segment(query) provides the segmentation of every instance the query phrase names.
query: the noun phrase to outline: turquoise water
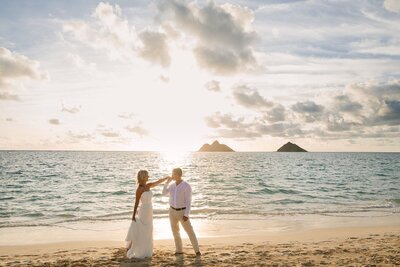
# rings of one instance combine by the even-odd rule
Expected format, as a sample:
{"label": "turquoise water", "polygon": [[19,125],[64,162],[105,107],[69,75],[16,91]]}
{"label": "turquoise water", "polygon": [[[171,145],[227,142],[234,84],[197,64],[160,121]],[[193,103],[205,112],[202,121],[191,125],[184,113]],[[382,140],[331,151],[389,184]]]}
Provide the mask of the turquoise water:
{"label": "turquoise water", "polygon": [[[0,228],[12,227],[58,225],[67,222],[111,221],[131,218],[135,188],[135,175],[139,169],[147,169],[150,173],[150,180],[169,175],[173,167],[182,167],[185,179],[192,185],[193,193],[192,216],[211,219],[259,218],[260,217],[316,214],[330,216],[384,216],[400,212],[400,153],[253,153],[249,152],[225,153],[181,153],[135,152],[76,152],[0,151]],[[154,212],[156,217],[167,217],[168,198],[161,195],[162,185],[154,189]]]}

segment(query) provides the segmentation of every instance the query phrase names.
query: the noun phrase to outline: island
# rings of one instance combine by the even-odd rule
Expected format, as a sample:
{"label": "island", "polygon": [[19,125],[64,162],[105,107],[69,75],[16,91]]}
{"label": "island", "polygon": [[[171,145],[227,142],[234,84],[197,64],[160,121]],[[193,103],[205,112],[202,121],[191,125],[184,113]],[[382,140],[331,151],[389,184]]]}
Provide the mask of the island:
{"label": "island", "polygon": [[306,150],[293,143],[289,142],[288,142],[277,150],[277,152],[307,152]]}
{"label": "island", "polygon": [[218,141],[214,141],[211,145],[207,144],[207,143],[202,146],[198,151],[199,152],[234,152],[234,150],[228,146],[224,144],[220,144]]}

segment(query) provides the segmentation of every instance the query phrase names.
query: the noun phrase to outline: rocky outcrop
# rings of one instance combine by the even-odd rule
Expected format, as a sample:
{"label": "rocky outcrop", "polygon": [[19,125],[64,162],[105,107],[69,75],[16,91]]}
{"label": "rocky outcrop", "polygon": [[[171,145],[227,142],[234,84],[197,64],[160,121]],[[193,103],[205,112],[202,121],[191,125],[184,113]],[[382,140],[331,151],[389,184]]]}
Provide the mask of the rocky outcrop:
{"label": "rocky outcrop", "polygon": [[197,151],[200,152],[233,152],[235,151],[228,146],[224,144],[220,144],[218,141],[214,141],[211,145],[207,144],[205,144]]}
{"label": "rocky outcrop", "polygon": [[306,150],[293,143],[289,142],[288,142],[277,150],[277,152],[307,152]]}

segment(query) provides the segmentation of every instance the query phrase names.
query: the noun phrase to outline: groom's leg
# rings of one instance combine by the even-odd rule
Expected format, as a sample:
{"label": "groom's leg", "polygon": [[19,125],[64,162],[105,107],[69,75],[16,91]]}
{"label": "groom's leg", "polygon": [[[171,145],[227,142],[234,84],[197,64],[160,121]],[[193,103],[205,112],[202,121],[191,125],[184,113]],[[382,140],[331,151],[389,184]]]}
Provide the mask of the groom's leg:
{"label": "groom's leg", "polygon": [[182,242],[180,234],[179,223],[179,214],[177,214],[178,212],[170,208],[169,213],[170,222],[171,228],[173,234],[177,253],[181,253],[183,250],[182,246]]}
{"label": "groom's leg", "polygon": [[[182,219],[181,221],[182,225],[190,240],[193,248],[195,252],[196,253],[200,251],[199,248],[198,241],[192,226],[189,218],[186,222]],[[183,219],[183,214],[182,217]]]}

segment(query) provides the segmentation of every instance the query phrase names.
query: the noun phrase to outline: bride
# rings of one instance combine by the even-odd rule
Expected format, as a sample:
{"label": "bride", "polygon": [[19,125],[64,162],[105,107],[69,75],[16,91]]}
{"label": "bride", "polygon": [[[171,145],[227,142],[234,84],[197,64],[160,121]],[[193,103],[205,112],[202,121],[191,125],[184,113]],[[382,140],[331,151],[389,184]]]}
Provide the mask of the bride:
{"label": "bride", "polygon": [[127,258],[140,258],[151,257],[153,252],[153,223],[152,192],[150,189],[162,183],[168,179],[168,177],[160,179],[158,181],[150,183],[148,180],[149,176],[147,170],[140,170],[137,175],[138,187],[136,191],[136,197],[132,219],[132,221],[125,239],[127,248]]}

